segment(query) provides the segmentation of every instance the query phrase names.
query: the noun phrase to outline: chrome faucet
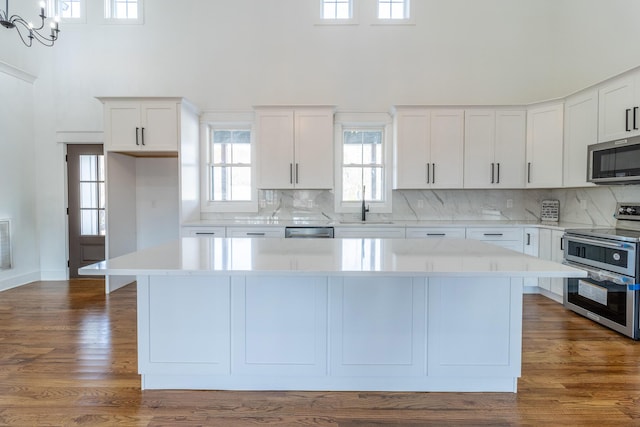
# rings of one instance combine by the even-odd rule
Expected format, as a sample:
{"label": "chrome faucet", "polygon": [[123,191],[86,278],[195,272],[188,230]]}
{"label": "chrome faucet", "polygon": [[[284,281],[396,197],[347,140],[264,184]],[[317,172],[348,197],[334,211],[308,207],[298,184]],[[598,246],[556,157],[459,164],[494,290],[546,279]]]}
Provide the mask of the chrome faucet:
{"label": "chrome faucet", "polygon": [[365,204],[365,187],[363,184],[362,191],[362,196],[361,215],[361,221],[366,221],[366,213],[370,211],[369,207],[366,207]]}

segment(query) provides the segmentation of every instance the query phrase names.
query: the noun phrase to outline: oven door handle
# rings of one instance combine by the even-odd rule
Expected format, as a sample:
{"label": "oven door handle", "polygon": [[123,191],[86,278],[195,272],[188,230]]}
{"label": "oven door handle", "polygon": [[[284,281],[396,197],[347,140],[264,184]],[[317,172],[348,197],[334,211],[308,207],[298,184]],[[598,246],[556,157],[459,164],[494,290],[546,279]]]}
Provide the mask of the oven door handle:
{"label": "oven door handle", "polygon": [[563,260],[563,264],[565,265],[583,270],[587,272],[589,278],[599,281],[609,281],[614,283],[617,285],[625,286],[634,284],[634,279],[630,277],[619,275],[602,270],[598,270],[589,268],[584,266],[569,262]]}
{"label": "oven door handle", "polygon": [[[628,249],[633,248],[633,245],[629,243],[620,243],[606,242],[601,240],[597,240],[578,237],[572,236],[564,236],[563,239],[567,241],[589,244],[593,244],[593,245],[612,248],[619,249]],[[565,243],[565,247],[567,246]]]}

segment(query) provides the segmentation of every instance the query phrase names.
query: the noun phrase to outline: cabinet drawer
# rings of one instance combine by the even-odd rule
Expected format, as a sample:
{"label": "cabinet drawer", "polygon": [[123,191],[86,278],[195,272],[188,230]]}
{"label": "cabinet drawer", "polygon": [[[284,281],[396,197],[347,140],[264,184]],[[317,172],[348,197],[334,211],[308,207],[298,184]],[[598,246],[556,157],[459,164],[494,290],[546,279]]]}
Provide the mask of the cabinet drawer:
{"label": "cabinet drawer", "polygon": [[466,237],[470,239],[489,241],[503,240],[507,241],[512,240],[523,241],[523,232],[522,228],[467,228],[466,233]]}
{"label": "cabinet drawer", "polygon": [[182,237],[226,237],[225,227],[182,227]]}
{"label": "cabinet drawer", "polygon": [[284,227],[271,227],[267,228],[251,227],[227,227],[226,232],[226,237],[238,237],[261,238],[284,238]]}
{"label": "cabinet drawer", "polygon": [[405,238],[405,229],[402,227],[335,227],[335,238],[397,238],[401,239]]}
{"label": "cabinet drawer", "polygon": [[440,228],[436,227],[432,228],[412,228],[406,228],[406,238],[455,238],[464,239],[466,235],[465,228]]}

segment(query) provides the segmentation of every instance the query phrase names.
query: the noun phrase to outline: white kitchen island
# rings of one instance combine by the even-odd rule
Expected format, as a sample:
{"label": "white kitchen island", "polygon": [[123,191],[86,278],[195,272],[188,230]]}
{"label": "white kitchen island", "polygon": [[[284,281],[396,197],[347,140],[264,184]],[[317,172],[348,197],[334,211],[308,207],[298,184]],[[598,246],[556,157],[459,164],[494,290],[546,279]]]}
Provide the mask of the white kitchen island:
{"label": "white kitchen island", "polygon": [[138,284],[138,360],[143,389],[301,390],[472,391],[516,391],[521,369],[522,311],[523,277],[583,277],[585,272],[474,240],[308,239],[185,238],[80,269],[82,274],[136,275]]}

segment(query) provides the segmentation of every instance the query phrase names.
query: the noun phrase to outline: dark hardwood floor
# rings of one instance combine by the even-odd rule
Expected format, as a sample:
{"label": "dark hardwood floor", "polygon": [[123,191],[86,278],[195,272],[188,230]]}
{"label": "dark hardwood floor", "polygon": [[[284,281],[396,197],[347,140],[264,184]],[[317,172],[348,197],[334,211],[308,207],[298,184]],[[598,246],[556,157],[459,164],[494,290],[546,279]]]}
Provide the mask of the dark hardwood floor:
{"label": "dark hardwood floor", "polygon": [[376,426],[470,425],[577,426],[640,426],[640,344],[565,310],[562,306],[539,295],[525,295],[523,354],[523,370],[518,393],[389,393],[367,392],[235,392],[213,391],[141,391],[137,372],[136,349],[135,286],[129,286],[105,296],[102,281],[85,279],[66,282],[39,282],[0,293],[0,426],[192,426],[207,425],[218,426],[297,425],[353,427]]}

